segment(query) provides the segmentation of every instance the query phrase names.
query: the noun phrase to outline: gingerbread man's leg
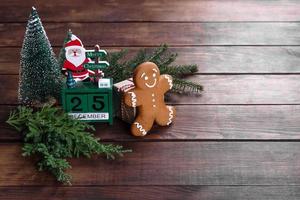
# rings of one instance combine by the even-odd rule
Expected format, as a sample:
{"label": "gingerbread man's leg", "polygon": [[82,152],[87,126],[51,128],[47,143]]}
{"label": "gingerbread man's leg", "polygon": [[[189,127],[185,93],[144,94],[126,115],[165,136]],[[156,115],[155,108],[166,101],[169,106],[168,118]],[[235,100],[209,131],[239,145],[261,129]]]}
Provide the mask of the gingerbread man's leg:
{"label": "gingerbread man's leg", "polygon": [[132,125],[131,126],[131,131],[134,136],[145,136],[149,130],[150,130],[153,124],[154,120],[152,116],[148,114],[139,113],[139,114]]}
{"label": "gingerbread man's leg", "polygon": [[161,126],[165,126],[170,125],[173,121],[176,115],[176,111],[174,107],[172,106],[170,106],[164,105],[160,107],[157,112],[155,122]]}

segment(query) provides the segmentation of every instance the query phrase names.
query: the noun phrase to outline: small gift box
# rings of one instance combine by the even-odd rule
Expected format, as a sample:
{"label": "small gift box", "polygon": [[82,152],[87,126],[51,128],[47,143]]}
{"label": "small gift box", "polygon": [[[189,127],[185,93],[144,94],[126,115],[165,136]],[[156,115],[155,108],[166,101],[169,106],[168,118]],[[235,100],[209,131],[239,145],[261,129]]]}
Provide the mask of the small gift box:
{"label": "small gift box", "polygon": [[135,87],[133,82],[132,79],[128,79],[114,84],[115,100],[115,107],[114,105],[115,111],[115,116],[116,116],[124,121],[128,123],[133,123],[136,116],[136,108],[131,107],[127,106],[124,102],[124,93],[131,89]]}

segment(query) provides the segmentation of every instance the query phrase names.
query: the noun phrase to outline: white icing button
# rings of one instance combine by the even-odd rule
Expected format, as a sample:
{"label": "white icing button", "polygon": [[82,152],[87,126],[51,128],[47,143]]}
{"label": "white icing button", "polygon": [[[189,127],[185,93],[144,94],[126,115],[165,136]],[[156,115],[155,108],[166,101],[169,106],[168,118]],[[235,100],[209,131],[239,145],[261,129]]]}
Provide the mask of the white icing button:
{"label": "white icing button", "polygon": [[154,97],[154,93],[152,93],[152,97]]}
{"label": "white icing button", "polygon": [[155,102],[155,99],[152,99],[152,102]]}
{"label": "white icing button", "polygon": [[153,105],[153,107],[156,107],[156,105]]}

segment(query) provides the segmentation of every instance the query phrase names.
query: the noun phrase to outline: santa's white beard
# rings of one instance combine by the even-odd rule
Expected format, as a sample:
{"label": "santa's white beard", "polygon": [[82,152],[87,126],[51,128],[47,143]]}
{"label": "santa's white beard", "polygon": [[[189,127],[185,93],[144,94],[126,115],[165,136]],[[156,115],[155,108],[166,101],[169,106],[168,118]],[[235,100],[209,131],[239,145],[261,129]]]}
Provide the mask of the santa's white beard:
{"label": "santa's white beard", "polygon": [[[83,64],[83,63],[86,59],[85,53],[85,49],[82,47],[75,47],[73,48],[71,47],[68,49],[66,49],[66,59],[76,67],[77,67]],[[79,54],[78,52],[75,57],[74,54],[69,54],[67,53],[69,49],[74,49],[74,50],[79,49],[81,49],[81,53]]]}

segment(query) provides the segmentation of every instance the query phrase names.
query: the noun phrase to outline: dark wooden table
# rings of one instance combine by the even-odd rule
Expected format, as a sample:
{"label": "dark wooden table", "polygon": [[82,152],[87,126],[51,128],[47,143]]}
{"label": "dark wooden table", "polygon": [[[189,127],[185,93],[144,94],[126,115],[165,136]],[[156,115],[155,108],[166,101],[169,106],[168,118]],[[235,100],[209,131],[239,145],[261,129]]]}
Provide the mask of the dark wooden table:
{"label": "dark wooden table", "polygon": [[[145,1],[133,0],[121,1],[43,0],[35,1],[0,0],[0,91],[1,95],[0,102],[0,199],[52,199],[80,199],[84,200],[99,199],[139,199],[232,200],[239,199],[300,200],[300,26],[300,0],[231,0]],[[115,161],[108,161],[102,158],[94,159],[73,159],[72,163],[73,187],[59,185],[46,173],[37,172],[32,161],[24,158],[20,154],[21,137],[5,124],[9,111],[17,105],[17,95],[19,56],[27,19],[33,4],[37,8],[55,52],[59,50],[68,28],[80,37],[86,46],[90,47],[97,43],[109,51],[114,51],[127,46],[133,53],[140,47],[152,48],[166,42],[180,55],[176,63],[185,64],[194,63],[199,65],[199,74],[189,78],[205,85],[205,92],[200,98],[192,97],[174,97],[170,103],[175,104],[178,111],[178,116],[173,127],[155,129],[150,135],[142,139],[129,136],[128,125],[118,120],[113,127],[98,124],[96,135],[108,142],[116,142],[133,149],[133,153]]]}

